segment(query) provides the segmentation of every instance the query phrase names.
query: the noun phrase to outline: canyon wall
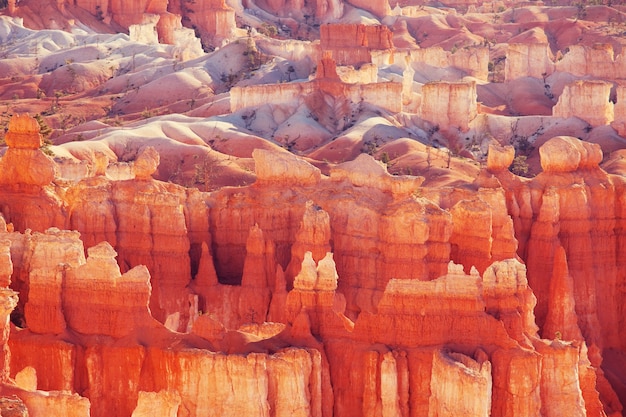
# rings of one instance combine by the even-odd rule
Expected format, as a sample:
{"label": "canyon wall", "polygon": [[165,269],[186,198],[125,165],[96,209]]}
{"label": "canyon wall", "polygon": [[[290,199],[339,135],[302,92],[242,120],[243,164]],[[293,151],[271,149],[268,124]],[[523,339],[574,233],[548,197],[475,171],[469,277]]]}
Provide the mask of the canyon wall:
{"label": "canyon wall", "polygon": [[422,88],[422,100],[419,114],[421,118],[436,126],[449,128],[450,127],[455,127],[465,131],[469,129],[471,121],[476,117],[477,113],[476,88],[475,82],[447,82],[441,81],[427,83]]}
{"label": "canyon wall", "polygon": [[618,85],[616,88],[616,102],[614,106],[614,120],[611,124],[620,136],[626,136],[626,86],[622,85]]}
{"label": "canyon wall", "polygon": [[181,19],[185,27],[196,28],[203,40],[217,44],[226,39],[230,38],[235,27],[235,13],[233,9],[226,5],[223,0],[196,0],[192,2],[184,0],[177,1],[173,0],[141,0],[130,2],[119,0],[75,0],[74,4],[88,11],[100,20],[107,21],[111,20],[127,29],[134,26],[136,31],[141,25],[148,24],[152,14],[163,20],[159,32],[160,39],[165,43],[172,43],[172,32],[166,36],[166,21],[170,21],[174,15],[180,26]]}
{"label": "canyon wall", "polygon": [[359,66],[363,64],[372,62],[372,54],[376,51],[393,50],[394,46],[392,40],[393,34],[387,26],[379,25],[349,24],[324,24],[320,26],[320,47],[322,51],[329,51],[338,65],[350,65]]}
{"label": "canyon wall", "polygon": [[550,57],[551,53],[548,44],[539,43],[527,44],[512,43],[508,45],[505,64],[505,81],[511,81],[520,78],[527,77],[544,78],[554,72],[554,60]]}
{"label": "canyon wall", "polygon": [[597,78],[611,80],[626,78],[626,72],[625,65],[626,57],[623,53],[616,56],[612,44],[596,44],[592,46],[574,44],[569,46],[566,53],[556,63],[556,71],[568,72],[576,76],[585,77],[591,76]]}
{"label": "canyon wall", "polygon": [[566,47],[563,51],[559,51],[555,57],[550,50],[549,45],[545,43],[534,43],[528,44],[512,43],[508,45],[505,64],[505,80],[510,81],[520,78],[527,77],[544,78],[555,72],[568,73],[578,77],[607,80],[626,79],[625,62],[626,58],[623,53],[616,55],[613,46],[608,43],[599,43],[592,45],[572,44]]}
{"label": "canyon wall", "polygon": [[[599,169],[600,147],[568,137],[555,137],[540,148],[543,174],[525,181],[505,170],[512,157],[506,149],[495,152],[475,184],[456,189],[423,187],[421,177],[391,175],[367,154],[333,168],[328,175],[294,155],[256,149],[253,154],[257,181],[252,185],[203,193],[150,179],[159,162],[158,153],[147,147],[132,164],[135,179],[115,181],[101,175],[65,184],[62,193],[54,178],[45,184],[0,182],[1,210],[7,226],[0,230],[0,242],[5,242],[2,272],[21,295],[9,341],[11,378],[27,366],[36,370],[38,390],[64,390],[89,398],[91,416],[137,416],[177,409],[192,415],[440,415],[447,411],[493,416],[548,415],[615,415],[623,410],[601,367],[605,352],[626,350],[620,335],[626,326],[619,306],[624,305],[621,245],[624,180]],[[16,117],[10,123],[10,151],[30,146],[18,159],[0,159],[0,163],[17,163],[23,178],[31,178],[34,166],[23,163],[38,155],[38,127],[26,117]],[[624,375],[624,369],[612,367],[611,374]]]}
{"label": "canyon wall", "polygon": [[[393,82],[381,83],[347,83],[342,81],[338,75],[335,61],[326,53],[320,61],[317,69],[316,78],[312,81],[275,84],[255,85],[243,87],[233,87],[230,91],[230,108],[232,113],[242,109],[256,107],[269,103],[278,104],[290,104],[296,107],[303,102],[307,104],[312,112],[317,115],[318,120],[325,118],[320,114],[328,105],[328,99],[319,100],[319,95],[329,96],[330,101],[334,101],[336,106],[353,107],[358,105],[362,102],[371,103],[394,113],[402,112],[402,84]],[[334,110],[335,123],[342,121],[340,115]],[[335,130],[336,126],[330,130]]]}
{"label": "canyon wall", "polygon": [[612,84],[608,82],[600,81],[577,81],[566,86],[553,109],[553,116],[566,118],[573,117],[577,117],[587,122],[592,126],[601,126],[609,124],[614,120],[614,104],[609,101]]}
{"label": "canyon wall", "polygon": [[489,51],[487,47],[478,46],[480,47],[463,48],[453,52],[447,51],[440,47],[416,48],[407,49],[401,48],[396,48],[392,50],[379,50],[371,51],[372,61],[377,67],[381,67],[391,65],[397,65],[403,68],[410,66],[417,70],[422,69],[446,68],[459,70],[465,74],[476,78],[479,80],[487,81],[489,74]]}

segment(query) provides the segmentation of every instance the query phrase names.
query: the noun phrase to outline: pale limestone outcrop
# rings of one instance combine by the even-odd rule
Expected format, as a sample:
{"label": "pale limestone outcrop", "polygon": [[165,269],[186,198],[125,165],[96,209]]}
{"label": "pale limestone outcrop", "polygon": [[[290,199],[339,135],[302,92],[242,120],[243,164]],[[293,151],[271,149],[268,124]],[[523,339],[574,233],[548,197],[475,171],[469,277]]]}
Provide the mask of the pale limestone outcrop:
{"label": "pale limestone outcrop", "polygon": [[602,150],[598,144],[584,142],[577,138],[566,136],[559,136],[551,139],[542,145],[539,150],[541,161],[541,165],[544,172],[572,172],[581,169],[590,169],[597,168],[603,157]]}
{"label": "pale limestone outcrop", "polygon": [[[459,69],[465,72],[470,76],[477,78],[478,80],[487,81],[489,76],[489,49],[486,47],[475,47],[467,50],[463,49],[452,53],[446,50],[447,60],[450,66],[454,68]],[[425,48],[429,50],[433,48]],[[413,55],[413,50],[410,54]]]}
{"label": "pale limestone outcrop", "polygon": [[541,357],[541,385],[542,415],[549,417],[556,417],[565,414],[569,416],[580,417],[588,416],[586,409],[580,382],[577,372],[580,359],[580,347],[558,341],[537,340],[534,345]]}
{"label": "pale limestone outcrop", "polygon": [[291,283],[300,270],[305,257],[305,252],[310,252],[313,262],[319,262],[332,250],[330,245],[331,235],[329,214],[320,207],[316,205],[313,201],[309,200],[306,204],[299,227],[296,233],[295,240],[290,250],[291,254],[290,262],[285,271],[287,281]]}
{"label": "pale limestone outcrop", "polygon": [[[11,276],[14,270],[13,265],[11,258],[11,240],[0,240],[0,287],[9,287],[11,283]],[[3,219],[0,222],[0,233],[7,231],[6,224],[2,225]]]}
{"label": "pale limestone outcrop", "polygon": [[298,103],[299,98],[315,91],[315,85],[311,83],[304,83],[299,82],[295,83],[284,83],[268,85],[253,85],[244,87],[234,86],[230,91],[230,108],[232,112],[249,107],[256,107],[270,102],[275,104],[286,103]]}
{"label": "pale limestone outcrop", "polygon": [[307,162],[289,153],[278,153],[260,149],[256,149],[252,152],[255,163],[255,169],[258,183],[272,183],[296,185],[311,185],[321,182],[321,174],[320,170]]}
{"label": "pale limestone outcrop", "polygon": [[24,392],[19,394],[29,412],[29,417],[44,417],[53,415],[69,417],[91,417],[91,405],[88,399],[75,394],[59,391],[43,392],[38,391],[34,392]]}
{"label": "pale limestone outcrop", "polygon": [[138,397],[137,407],[134,409],[131,417],[176,417],[181,403],[180,395],[175,391],[162,390],[158,392],[148,392],[140,391]]}
{"label": "pale limestone outcrop", "polygon": [[37,380],[36,369],[32,367],[28,366],[16,374],[14,379],[17,386],[27,391],[37,391]]}
{"label": "pale limestone outcrop", "polygon": [[397,176],[389,174],[384,164],[376,160],[368,154],[362,153],[352,161],[339,164],[330,170],[330,179],[334,182],[339,182],[346,181],[357,187],[372,187],[391,194],[395,196],[406,196],[416,191],[417,188],[421,186],[424,181],[424,177],[404,176]]}
{"label": "pale limestone outcrop", "polygon": [[320,26],[320,47],[323,51],[331,53],[333,59],[340,65],[350,65],[359,66],[363,64],[372,62],[372,55],[373,51],[387,50],[393,50],[394,46],[392,41],[393,35],[389,28],[383,25],[345,24],[324,24]]}
{"label": "pale limestone outcrop", "polygon": [[515,155],[515,150],[513,146],[502,146],[495,142],[489,143],[489,149],[487,157],[487,169],[492,172],[498,172],[507,170],[511,165],[514,159]]}
{"label": "pale limestone outcrop", "polygon": [[591,46],[574,44],[567,46],[567,52],[556,63],[556,70],[562,72],[567,72],[579,77],[592,77],[609,80],[626,78],[626,55],[622,53],[616,56],[612,45],[608,43],[599,43]]}
{"label": "pale limestone outcrop", "polygon": [[[317,117],[324,126],[331,131],[344,128],[345,123],[346,109],[364,102],[372,104],[395,113],[402,111],[402,83],[392,82],[364,84],[360,83],[352,84],[343,82],[337,73],[336,64],[329,53],[325,53],[317,67],[316,77],[313,81],[273,84],[253,85],[242,87],[236,86],[230,89],[230,108],[232,113],[245,108],[262,106],[268,103],[279,104],[287,104],[295,108],[304,103]],[[329,106],[326,100],[335,104],[328,110],[334,113],[335,124],[324,123],[324,112]]]}
{"label": "pale limestone outcrop", "polygon": [[183,27],[180,16],[172,13],[166,13],[160,15],[156,28],[158,35],[159,42],[175,46],[173,53],[173,58],[181,61],[185,61],[202,56],[204,52],[202,48],[201,40],[196,37],[193,29]]}
{"label": "pale limestone outcrop", "polygon": [[617,132],[621,137],[626,137],[626,85],[618,85],[616,88],[616,102],[614,108],[614,121],[610,124]]}
{"label": "pale limestone outcrop", "polygon": [[430,69],[437,68],[461,71],[466,74],[479,80],[487,81],[489,74],[489,50],[487,47],[479,46],[458,50],[453,53],[438,46],[424,48],[415,48],[409,49],[403,48],[399,48],[391,50],[379,50],[371,52],[372,58],[372,62],[378,66],[397,65],[403,68],[407,67],[426,72]]}
{"label": "pale limestone outcrop", "polygon": [[338,275],[336,269],[336,265],[334,261],[332,252],[328,252],[325,257],[321,259],[318,263],[317,268],[317,281],[314,289],[320,291],[334,291],[337,289]]}
{"label": "pale limestone outcrop", "polygon": [[433,355],[432,374],[430,381],[429,416],[460,415],[487,417],[491,415],[492,386],[491,363],[486,360],[479,362],[463,354],[451,352],[447,353],[439,351]]}
{"label": "pale limestone outcrop", "polygon": [[16,308],[18,300],[18,294],[14,291],[3,286],[0,290],[0,354],[0,383],[5,383],[8,381],[10,373],[10,364],[11,358],[8,343],[10,327],[10,313]]}
{"label": "pale limestone outcrop", "polygon": [[474,120],[477,114],[477,105],[476,82],[451,82],[439,81],[437,82],[429,82],[422,86],[422,97],[419,115],[422,119],[442,128],[458,128],[466,132],[470,127],[470,123]]}
{"label": "pale limestone outcrop", "polygon": [[338,278],[332,252],[328,252],[325,257],[321,259],[317,265],[316,265],[311,252],[307,251],[302,262],[300,272],[295,276],[293,285],[295,290],[308,291],[335,291],[337,288],[337,282]]}
{"label": "pale limestone outcrop", "polygon": [[511,81],[520,78],[527,77],[544,78],[554,72],[554,63],[551,54],[549,44],[545,43],[510,43],[507,48],[505,67],[505,81]]}
{"label": "pale limestone outcrop", "polygon": [[129,34],[131,41],[147,44],[159,44],[159,38],[156,25],[159,20],[159,15],[144,15],[142,23],[133,24],[129,26]]}
{"label": "pale limestone outcrop", "polygon": [[612,84],[604,81],[576,81],[573,83],[566,85],[556,104],[553,108],[553,116],[565,118],[577,117],[585,121],[594,127],[610,124],[614,119],[614,104],[609,101]]}

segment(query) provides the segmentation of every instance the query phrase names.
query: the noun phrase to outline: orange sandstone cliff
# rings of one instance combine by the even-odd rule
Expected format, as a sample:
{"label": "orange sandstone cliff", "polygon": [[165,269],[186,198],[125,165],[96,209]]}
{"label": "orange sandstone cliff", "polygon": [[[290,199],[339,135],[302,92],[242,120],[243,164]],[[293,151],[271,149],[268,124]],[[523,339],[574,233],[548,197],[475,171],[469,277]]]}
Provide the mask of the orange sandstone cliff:
{"label": "orange sandstone cliff", "polygon": [[[4,342],[6,381],[22,381],[33,389],[69,392],[76,404],[87,404],[91,416],[165,415],[185,410],[186,415],[440,415],[452,412],[484,416],[557,415],[604,416],[622,412],[621,404],[610,384],[624,379],[619,355],[626,347],[619,336],[626,328],[620,308],[624,303],[621,244],[623,181],[597,167],[602,157],[599,147],[568,137],[555,137],[540,148],[543,172],[533,180],[521,179],[506,170],[513,156],[505,149],[491,149],[488,166],[470,188],[424,188],[420,177],[391,175],[368,155],[335,167],[328,175],[292,154],[254,150],[256,183],[204,193],[150,179],[159,156],[147,147],[133,164],[134,179],[116,181],[100,175],[60,186],[54,176],[45,183],[29,183],[33,158],[44,158],[54,173],[55,163],[37,149],[38,129],[26,115],[11,119],[9,151],[29,150],[12,159],[6,154],[0,162],[22,173],[18,182],[2,181],[2,272],[20,297],[8,342]],[[37,408],[30,392],[19,397],[32,414]],[[34,369],[37,380],[19,373],[22,369]]]}

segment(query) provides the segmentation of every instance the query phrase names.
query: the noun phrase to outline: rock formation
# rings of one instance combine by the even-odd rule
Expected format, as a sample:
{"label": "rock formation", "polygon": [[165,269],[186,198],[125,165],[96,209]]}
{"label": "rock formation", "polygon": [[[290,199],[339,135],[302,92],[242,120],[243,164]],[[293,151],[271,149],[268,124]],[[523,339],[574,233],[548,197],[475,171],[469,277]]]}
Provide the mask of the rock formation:
{"label": "rock formation", "polygon": [[43,138],[39,132],[40,128],[36,120],[26,115],[13,115],[9,123],[9,130],[5,136],[5,140],[9,148],[3,158],[1,164],[0,184],[20,184],[36,186],[42,186],[50,184],[55,176],[54,163],[40,149],[43,145]]}
{"label": "rock formation", "polygon": [[197,27],[203,40],[212,44],[218,45],[224,40],[231,38],[235,27],[235,11],[226,4],[224,0],[197,0],[192,3],[184,0],[179,1],[182,13],[183,23],[190,25],[187,27]]}
{"label": "rock formation", "polygon": [[577,76],[584,77],[590,76],[601,79],[623,79],[626,75],[624,68],[624,61],[626,58],[623,53],[616,56],[612,45],[608,43],[599,43],[591,46],[573,44],[568,46],[567,50],[562,59],[556,62],[556,70],[570,73]]}
{"label": "rock formation", "polygon": [[554,72],[554,64],[553,60],[550,56],[549,44],[524,44],[512,43],[508,45],[505,64],[505,80],[513,80],[524,77],[544,78]]}
{"label": "rock formation", "polygon": [[609,101],[610,91],[612,86],[610,83],[602,81],[578,81],[566,86],[553,109],[553,116],[567,118],[572,117],[578,117],[593,126],[600,126],[610,124],[614,119],[614,107],[613,103]]}
{"label": "rock formation", "polygon": [[[47,31],[46,37],[0,16],[0,96],[9,101],[5,144],[0,160],[0,409],[33,416],[317,416],[571,416],[616,417],[624,412],[626,370],[625,257],[626,180],[623,175],[624,93],[620,42],[609,33],[625,18],[618,7],[520,6],[499,15],[495,10],[507,4],[457,0],[440,7],[355,1],[230,0],[150,1],[90,0],[39,2],[10,2],[7,10],[43,27],[66,27],[73,32]],[[71,72],[104,67],[96,86],[72,89]],[[56,146],[45,146],[40,122],[20,113],[28,109],[45,112]],[[542,116],[520,116],[515,109],[527,97],[544,102]],[[535,176],[521,177],[508,170],[522,162],[523,155]],[[493,70],[506,51],[505,84]],[[179,97],[160,101],[159,96],[180,90]],[[585,12],[607,24],[585,22]],[[444,167],[430,158],[446,154]],[[205,55],[192,32],[202,37]]]}
{"label": "rock formation", "polygon": [[388,27],[381,25],[375,26],[359,24],[325,24],[320,26],[320,48],[324,51],[329,51],[338,65],[350,65],[359,66],[363,64],[372,62],[372,52],[379,50],[393,50],[392,34]]}
{"label": "rock formation", "polygon": [[394,82],[365,84],[352,84],[344,83],[338,76],[335,62],[329,54],[325,54],[318,66],[315,80],[305,82],[295,82],[286,84],[266,85],[258,85],[243,87],[232,87],[230,94],[230,108],[233,113],[246,108],[257,107],[270,102],[276,104],[288,104],[297,107],[301,104],[305,104],[325,128],[331,131],[338,131],[343,130],[349,121],[352,110],[361,103],[371,103],[395,113],[402,111],[402,84]]}
{"label": "rock formation", "polygon": [[[412,199],[409,191],[421,183],[407,182],[406,192],[401,185],[402,179],[380,179],[345,165],[327,177],[288,154],[279,159],[269,152],[255,151],[259,182],[246,191],[265,198],[255,190],[279,190],[288,182],[305,198],[300,209],[274,207],[259,210],[242,205],[246,197],[231,192],[214,197],[210,217],[239,200],[242,234],[224,221],[213,223],[210,237],[218,278],[228,276],[228,268],[238,268],[233,255],[243,252],[239,272],[235,269],[230,274],[242,274],[240,289],[228,296],[238,307],[233,318],[224,320],[230,327],[246,320],[263,322],[269,312],[269,297],[258,297],[259,291],[283,292],[273,278],[281,275],[276,261],[288,259],[289,248],[323,248],[332,240],[334,256],[328,253],[315,262],[311,251],[306,251],[284,303],[286,323],[303,342],[307,333],[322,339],[328,348],[323,358],[313,350],[287,350],[274,355],[248,354],[247,356],[210,353],[206,347],[194,350],[164,350],[174,340],[193,342],[186,336],[172,333],[149,317],[149,276],[145,268],[136,267],[123,275],[115,261],[115,253],[107,242],[90,248],[85,259],[78,234],[51,229],[45,234],[4,233],[11,242],[12,262],[21,269],[22,280],[28,281],[28,298],[24,307],[27,329],[15,332],[9,344],[16,353],[12,361],[14,371],[32,366],[40,378],[41,389],[67,389],[87,395],[91,402],[91,416],[111,415],[111,404],[115,404],[116,416],[150,412],[146,398],[159,398],[152,406],[166,411],[182,407],[194,415],[216,412],[268,414],[271,409],[282,415],[300,409],[311,415],[327,415],[328,410],[358,415],[370,408],[397,412],[420,409],[432,415],[452,408],[478,415],[510,415],[543,409],[548,415],[562,409],[555,404],[583,404],[588,410],[598,404],[597,394],[593,403],[575,367],[565,369],[556,364],[566,359],[573,365],[586,360],[586,351],[549,345],[539,339],[533,313],[535,300],[526,280],[525,267],[518,260],[503,260],[489,266],[502,233],[512,233],[499,216],[469,222],[491,225],[480,238],[464,239],[473,228],[460,228],[468,213],[490,212],[499,199],[506,206],[503,195],[495,199],[486,190],[480,200],[440,200],[448,209]],[[592,145],[578,144],[577,138],[557,138],[542,147],[545,176],[553,172],[572,172],[584,168],[598,174],[599,152]],[[190,334],[232,350],[263,339],[238,330],[201,331],[199,327]],[[129,341],[122,345],[94,345],[92,337],[128,340],[129,336],[144,338],[137,329],[151,329],[153,341],[150,349]],[[549,332],[549,323],[564,323],[552,309],[547,322],[541,307],[551,292],[549,289],[538,296],[538,322]],[[588,342],[608,346],[615,343],[585,324],[580,329]],[[453,400],[459,396],[442,389],[442,380],[463,378],[462,395],[466,403]],[[195,320],[194,328],[210,319],[218,301],[205,292],[204,314]],[[334,406],[321,400],[346,375],[353,374],[353,383],[346,390],[333,390]],[[356,202],[373,192],[387,208],[375,211]],[[134,382],[132,393],[101,389],[121,378]],[[327,184],[343,185],[350,193],[330,199],[324,197]],[[70,329],[81,337],[73,341],[50,341],[50,336]],[[156,305],[173,305],[166,299],[178,297],[163,285]],[[549,391],[556,383],[573,387],[567,399],[555,400],[561,391]],[[297,224],[277,227],[277,218],[304,218],[298,232]],[[141,256],[158,276],[164,273],[147,252]],[[571,166],[557,158],[561,155],[577,154],[580,161]],[[392,351],[371,350],[371,342],[398,347]],[[95,322],[80,300],[89,300],[90,309],[99,308]],[[31,239],[28,265],[24,263],[24,239]],[[246,405],[235,406],[242,395],[259,399]],[[74,376],[76,372],[86,372],[88,390]],[[515,390],[521,380],[534,381],[533,388]],[[189,385],[189,374],[212,375]],[[123,233],[114,241],[120,250],[127,247]],[[82,187],[102,187],[102,180],[89,180]],[[303,387],[308,395],[294,394],[290,384]],[[213,280],[212,291],[226,291],[226,286]],[[368,241],[370,255],[355,248]],[[137,183],[153,181],[147,179],[150,163]],[[453,352],[426,346],[458,346]],[[200,263],[210,256],[206,245],[201,252]],[[215,274],[200,265],[196,281],[201,274]],[[500,256],[515,256],[515,246],[505,251]],[[111,201],[117,207],[127,203],[113,196]],[[210,400],[200,394],[208,390],[216,393]],[[489,163],[493,172],[506,163]],[[78,222],[88,237],[90,226]],[[92,287],[105,297],[89,295]],[[42,350],[52,361],[39,360]],[[529,252],[530,275],[535,266]],[[524,243],[531,252],[535,241]],[[112,369],[122,359],[124,368]],[[425,249],[415,252],[416,241]],[[294,170],[291,164],[302,164],[302,169]],[[245,317],[251,306],[255,316]],[[465,265],[449,262],[451,256]],[[44,266],[66,264],[62,269]],[[306,201],[313,199],[323,210]],[[386,271],[374,279],[374,271]],[[351,346],[340,341],[349,337]]]}
{"label": "rock formation", "polygon": [[443,126],[448,128],[455,127],[464,131],[468,131],[471,121],[477,116],[476,85],[474,82],[467,83],[457,82],[433,82],[425,84],[422,88],[422,98],[420,110],[420,117],[436,126]]}
{"label": "rock formation", "polygon": [[[617,251],[623,182],[597,167],[603,156],[598,146],[570,137],[555,137],[539,148],[543,173],[523,183],[505,169],[513,159],[510,149],[492,146],[487,168],[476,187],[456,190],[423,187],[423,178],[388,175],[384,167],[367,155],[331,168],[328,175],[292,154],[258,149],[253,152],[258,182],[247,187],[225,188],[212,193],[193,192],[151,179],[160,158],[149,146],[132,163],[135,179],[115,181],[102,176],[87,178],[57,193],[54,181],[45,188],[63,208],[59,217],[43,217],[53,226],[79,230],[48,229],[42,232],[25,230],[33,221],[29,213],[14,216],[19,201],[5,200],[2,211],[9,224],[0,233],[4,246],[5,281],[21,293],[14,321],[24,328],[11,331],[11,376],[32,388],[24,368],[36,370],[38,390],[66,390],[89,398],[91,416],[126,416],[189,410],[190,415],[281,414],[328,415],[350,411],[359,415],[421,412],[435,415],[449,409],[480,415],[559,414],[566,407],[574,416],[622,410],[600,367],[605,350],[625,348],[617,335],[624,326],[617,306],[623,304]],[[441,381],[455,381],[454,392],[442,389]],[[24,397],[28,410],[40,407],[34,400]],[[580,248],[592,248],[590,257]]]}
{"label": "rock formation", "polygon": [[620,85],[616,89],[616,102],[614,108],[614,120],[611,124],[616,130],[620,136],[626,136],[626,86]]}

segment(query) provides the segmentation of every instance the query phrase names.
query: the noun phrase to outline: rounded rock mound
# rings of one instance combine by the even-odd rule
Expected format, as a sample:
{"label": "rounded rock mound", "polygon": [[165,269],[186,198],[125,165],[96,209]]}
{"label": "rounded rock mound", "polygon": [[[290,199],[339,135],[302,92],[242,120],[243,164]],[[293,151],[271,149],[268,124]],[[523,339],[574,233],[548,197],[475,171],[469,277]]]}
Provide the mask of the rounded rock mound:
{"label": "rounded rock mound", "polygon": [[568,136],[558,136],[551,139],[541,146],[539,150],[541,165],[544,172],[571,172],[580,169],[588,169],[597,168],[603,157],[602,150],[598,144],[584,142],[577,138]]}

